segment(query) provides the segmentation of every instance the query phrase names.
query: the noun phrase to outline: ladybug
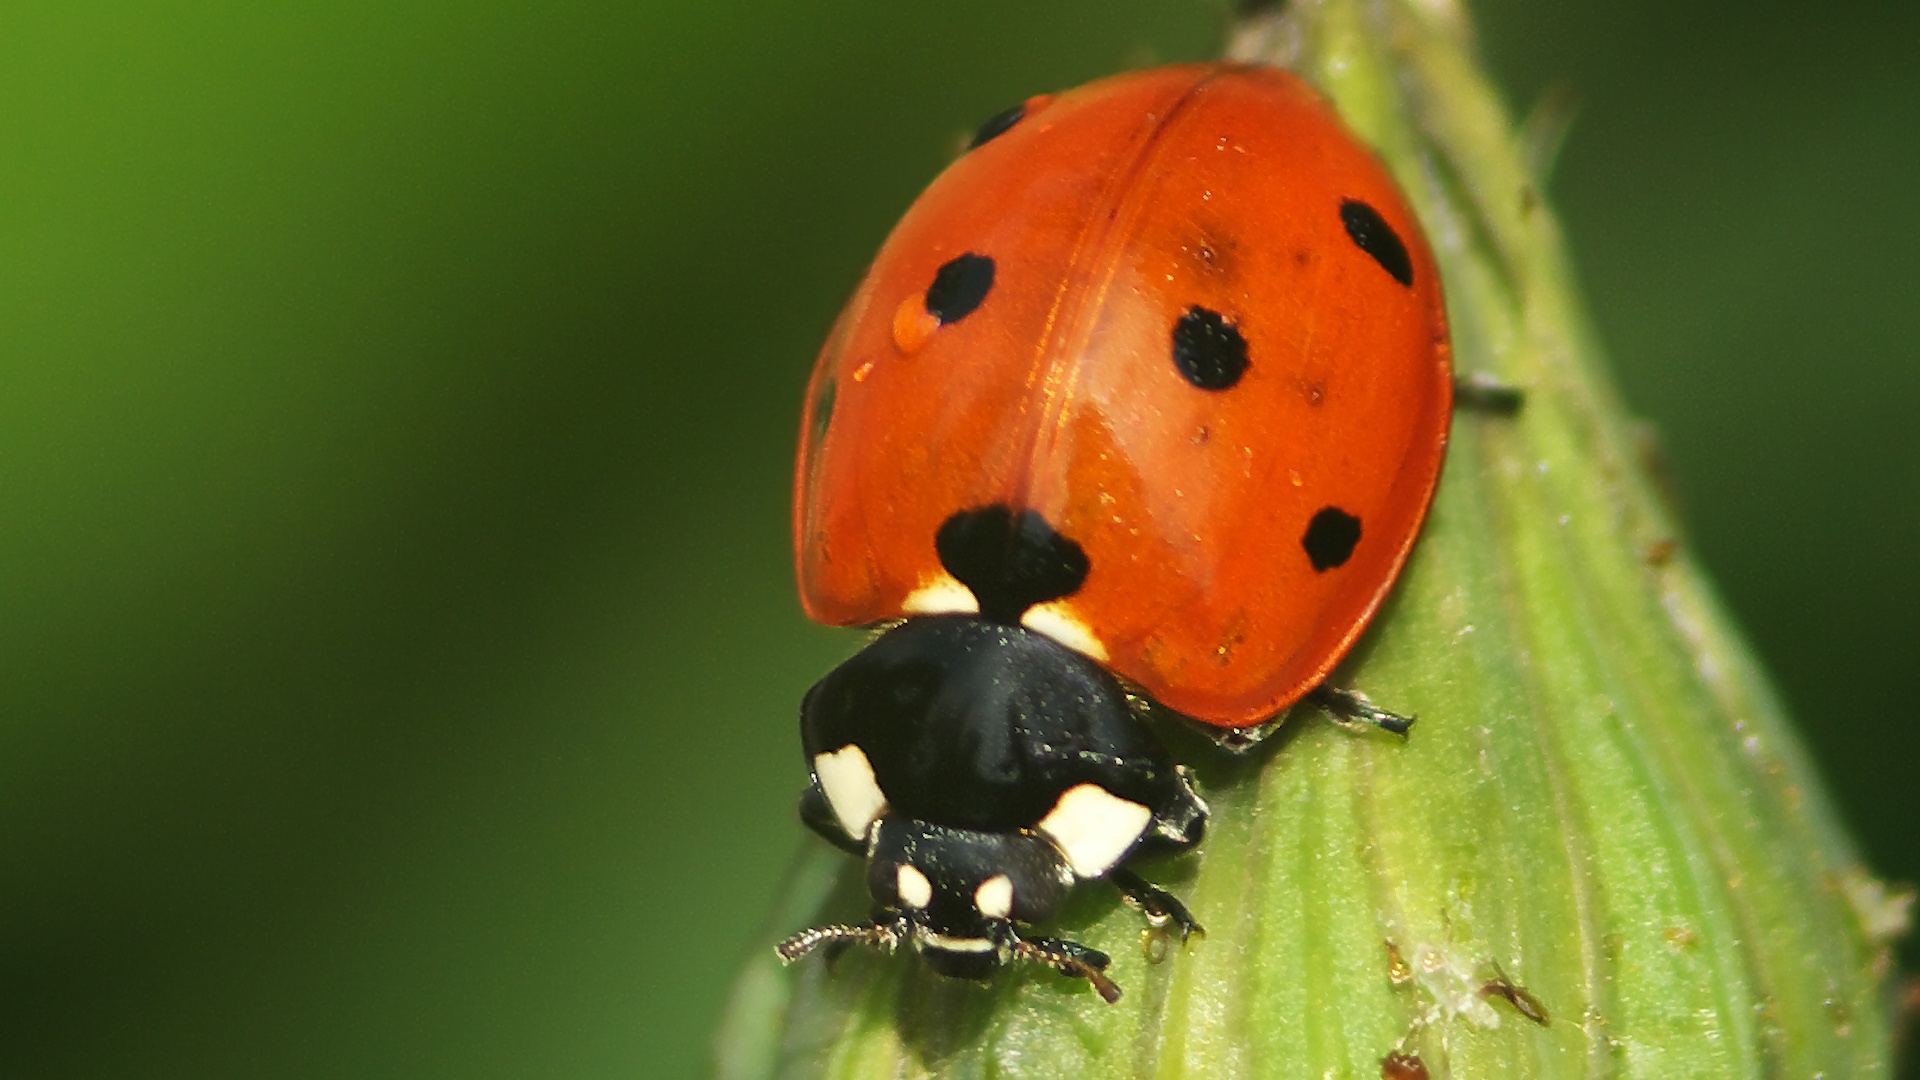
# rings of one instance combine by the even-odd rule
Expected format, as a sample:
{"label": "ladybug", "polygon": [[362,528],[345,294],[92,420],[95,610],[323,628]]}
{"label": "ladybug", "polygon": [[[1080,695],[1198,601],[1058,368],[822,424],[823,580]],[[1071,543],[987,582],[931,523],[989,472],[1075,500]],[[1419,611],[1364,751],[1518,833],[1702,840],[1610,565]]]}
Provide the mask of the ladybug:
{"label": "ladybug", "polygon": [[789,963],[821,945],[909,946],[942,975],[981,980],[1018,958],[1084,978],[1110,1002],[1119,996],[1100,951],[1037,934],[1079,882],[1105,879],[1155,923],[1188,935],[1200,927],[1180,902],[1129,869],[1138,860],[1189,850],[1201,840],[1209,809],[1144,719],[1164,709],[1242,748],[1310,693],[1346,720],[1367,720],[1403,734],[1409,721],[1322,684],[1377,611],[1413,545],[1442,467],[1454,392],[1438,272],[1412,212],[1381,165],[1307,84],[1274,67],[1218,64],[1161,67],[1030,100],[992,118],[896,226],[832,330],[807,388],[794,499],[796,566],[805,612],[822,623],[884,627],[865,649],[816,683],[802,703],[802,741],[813,781],[800,800],[804,823],[866,864],[872,921],[804,931],[777,948]]}

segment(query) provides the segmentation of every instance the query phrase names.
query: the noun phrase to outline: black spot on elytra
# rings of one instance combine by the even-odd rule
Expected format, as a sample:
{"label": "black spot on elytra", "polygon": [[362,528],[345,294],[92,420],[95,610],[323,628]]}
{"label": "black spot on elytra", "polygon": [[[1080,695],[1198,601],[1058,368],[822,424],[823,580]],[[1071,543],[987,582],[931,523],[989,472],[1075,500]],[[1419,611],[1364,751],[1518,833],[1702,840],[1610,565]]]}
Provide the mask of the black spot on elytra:
{"label": "black spot on elytra", "polygon": [[1030,509],[1017,512],[1000,503],[954,513],[940,526],[934,543],[942,566],[975,595],[984,619],[1014,624],[1030,606],[1074,594],[1082,585],[1091,566],[1081,546],[1057,532],[1039,513]]}
{"label": "black spot on elytra", "polygon": [[1196,305],[1189,308],[1176,322],[1172,331],[1172,356],[1175,366],[1189,383],[1204,390],[1217,391],[1232,387],[1239,381],[1249,364],[1247,343],[1236,327],[1217,312]]}
{"label": "black spot on elytra", "polygon": [[1359,248],[1373,258],[1387,273],[1404,286],[1411,286],[1413,281],[1413,266],[1407,249],[1398,235],[1376,210],[1366,203],[1349,199],[1342,202],[1340,215],[1348,235]]}
{"label": "black spot on elytra", "polygon": [[1336,507],[1329,506],[1323,508],[1315,514],[1302,538],[1302,545],[1315,571],[1320,572],[1343,565],[1350,557],[1361,536],[1361,520]]}
{"label": "black spot on elytra", "polygon": [[990,257],[968,252],[951,260],[939,268],[925,295],[925,309],[943,325],[958,321],[974,311],[984,300],[991,289],[995,274],[995,263]]}
{"label": "black spot on elytra", "polygon": [[976,149],[1014,127],[1025,116],[1026,106],[1022,103],[1003,110],[990,117],[979,126],[968,145],[967,150]]}

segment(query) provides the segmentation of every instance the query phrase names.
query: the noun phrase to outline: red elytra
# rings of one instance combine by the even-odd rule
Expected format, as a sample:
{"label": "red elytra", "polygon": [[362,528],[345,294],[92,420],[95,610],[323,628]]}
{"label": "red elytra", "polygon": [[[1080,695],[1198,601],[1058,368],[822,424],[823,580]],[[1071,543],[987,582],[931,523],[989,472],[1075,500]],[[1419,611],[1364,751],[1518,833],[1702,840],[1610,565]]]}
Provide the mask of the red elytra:
{"label": "red elytra", "polygon": [[[1208,723],[1236,728],[1266,721],[1321,682],[1352,645],[1386,596],[1420,529],[1441,465],[1452,410],[1449,347],[1437,270],[1414,217],[1390,177],[1326,102],[1296,77],[1264,66],[1190,65],[1127,74],[1029,103],[1019,121],[951,164],[906,213],[841,315],[817,363],[806,399],[795,494],[796,562],[805,612],[825,624],[852,625],[970,607],[971,596],[941,568],[933,538],[952,513],[993,503],[1034,510],[1084,550],[1091,568],[1078,592],[1027,611],[1021,621],[1091,655],[1168,707]],[[976,306],[943,323],[927,299],[937,273],[964,254],[991,259],[991,282]],[[1245,368],[1193,378],[1176,361],[1183,318],[1216,360],[1238,336]]]}

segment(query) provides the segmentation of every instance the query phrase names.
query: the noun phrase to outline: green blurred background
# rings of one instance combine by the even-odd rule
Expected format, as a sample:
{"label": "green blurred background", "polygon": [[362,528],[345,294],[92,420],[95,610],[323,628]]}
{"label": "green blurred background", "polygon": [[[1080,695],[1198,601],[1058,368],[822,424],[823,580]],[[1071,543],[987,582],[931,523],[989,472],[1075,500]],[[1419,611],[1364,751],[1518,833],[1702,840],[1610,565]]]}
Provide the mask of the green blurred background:
{"label": "green blurred background", "polygon": [[[1128,66],[1211,55],[1225,20],[1224,0],[984,0],[963,6],[713,0],[700,5],[555,2],[74,3],[0,9],[0,1076],[15,1077],[633,1077],[698,1073],[716,1009],[798,846],[795,702],[856,638],[805,624],[791,595],[786,489],[798,394],[819,338],[891,221],[979,119],[1012,101]],[[1551,187],[1630,401],[1661,428],[1699,549],[1780,679],[1875,866],[1920,879],[1911,670],[1920,601],[1919,367],[1920,5],[1893,1],[1786,4],[1490,0],[1480,5],[1487,56],[1517,106],[1564,81],[1582,104]]]}

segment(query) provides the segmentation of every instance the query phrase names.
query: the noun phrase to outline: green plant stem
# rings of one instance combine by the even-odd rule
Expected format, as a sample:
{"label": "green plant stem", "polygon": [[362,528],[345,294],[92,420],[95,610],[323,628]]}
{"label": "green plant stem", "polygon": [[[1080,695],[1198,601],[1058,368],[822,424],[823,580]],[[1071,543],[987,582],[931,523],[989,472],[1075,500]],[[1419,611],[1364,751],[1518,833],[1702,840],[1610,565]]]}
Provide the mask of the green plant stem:
{"label": "green plant stem", "polygon": [[[1336,679],[1422,718],[1409,742],[1344,731],[1301,709],[1284,734],[1241,761],[1171,732],[1214,808],[1213,828],[1198,855],[1150,869],[1206,923],[1209,934],[1156,966],[1142,956],[1138,915],[1089,887],[1063,919],[1065,932],[1111,954],[1127,996],[1108,1008],[1079,984],[1042,971],[1011,972],[988,988],[939,980],[907,956],[856,955],[779,970],[768,951],[744,973],[720,1035],[722,1076],[858,1078],[923,1074],[1040,1077],[1376,1076],[1389,1050],[1418,1053],[1436,1077],[1834,1077],[1888,1074],[1887,943],[1903,924],[1904,900],[1879,887],[1859,863],[1766,681],[1688,553],[1601,360],[1525,146],[1474,61],[1465,16],[1444,0],[1303,0],[1239,26],[1229,55],[1287,66],[1322,88],[1390,166],[1421,214],[1445,274],[1457,367],[1526,389],[1518,416],[1461,413],[1430,524],[1389,607]],[[807,853],[772,938],[809,923],[859,918],[865,908],[856,864],[820,845]],[[1503,973],[1547,1010],[1541,1025],[1487,987]]]}

